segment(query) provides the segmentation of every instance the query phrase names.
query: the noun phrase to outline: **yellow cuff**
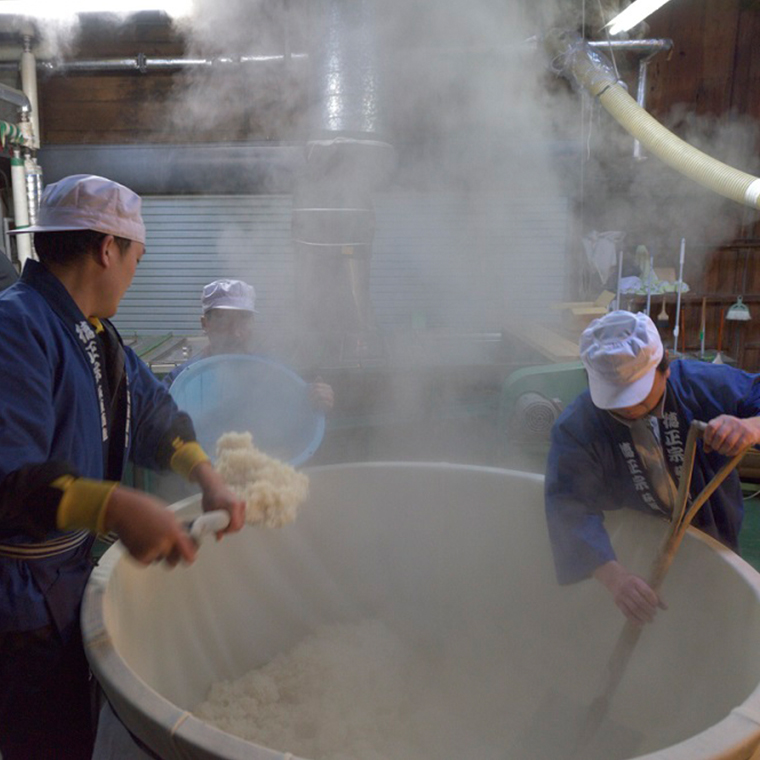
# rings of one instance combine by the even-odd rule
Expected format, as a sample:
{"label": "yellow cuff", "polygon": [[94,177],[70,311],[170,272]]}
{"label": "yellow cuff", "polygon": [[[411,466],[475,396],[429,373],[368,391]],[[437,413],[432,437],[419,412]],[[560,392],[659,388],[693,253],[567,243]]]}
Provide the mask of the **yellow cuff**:
{"label": "yellow cuff", "polygon": [[171,469],[188,480],[190,480],[191,473],[194,467],[203,462],[209,461],[209,458],[197,442],[185,442],[177,447],[171,458],[170,463]]}
{"label": "yellow cuff", "polygon": [[62,497],[58,507],[56,518],[57,527],[61,530],[86,529],[95,533],[104,533],[104,526],[107,502],[110,494],[119,483],[111,481],[101,481],[85,478],[77,478],[67,475],[57,479],[50,485],[63,491]]}

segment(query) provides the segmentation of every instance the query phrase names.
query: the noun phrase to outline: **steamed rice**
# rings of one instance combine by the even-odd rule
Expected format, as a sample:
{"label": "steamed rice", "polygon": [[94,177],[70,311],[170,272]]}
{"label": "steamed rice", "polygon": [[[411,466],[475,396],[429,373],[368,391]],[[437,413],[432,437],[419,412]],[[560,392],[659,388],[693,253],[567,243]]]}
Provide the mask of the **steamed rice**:
{"label": "steamed rice", "polygon": [[[338,623],[320,626],[291,650],[277,655],[268,663],[236,679],[212,684],[206,700],[192,711],[198,718],[224,731],[268,748],[312,760],[438,760],[477,757],[481,760],[503,760],[501,698],[494,699],[493,691],[485,688],[484,680],[494,675],[491,661],[486,672],[473,673],[473,658],[466,650],[479,649],[477,642],[467,639],[456,645],[454,652],[412,644],[379,620],[370,619],[354,623]],[[503,686],[507,681],[496,664],[496,680]]]}
{"label": "steamed rice", "polygon": [[280,527],[296,519],[298,508],[308,496],[308,477],[286,463],[269,456],[254,446],[251,434],[231,432],[221,436],[217,441],[215,467],[232,491],[246,502],[246,522],[267,527]]}

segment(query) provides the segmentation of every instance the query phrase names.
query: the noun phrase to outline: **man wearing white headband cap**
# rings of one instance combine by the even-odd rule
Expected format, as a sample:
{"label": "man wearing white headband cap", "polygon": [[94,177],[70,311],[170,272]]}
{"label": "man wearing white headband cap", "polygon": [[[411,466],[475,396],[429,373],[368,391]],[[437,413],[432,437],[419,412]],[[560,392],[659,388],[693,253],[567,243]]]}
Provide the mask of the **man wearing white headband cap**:
{"label": "man wearing white headband cap", "polygon": [[[627,571],[617,559],[603,524],[605,511],[627,507],[669,519],[673,509],[688,430],[693,419],[708,422],[702,445],[698,445],[691,484],[692,495],[698,494],[729,457],[760,440],[760,377],[731,367],[692,360],[669,361],[654,323],[644,314],[616,310],[591,323],[580,338],[580,354],[588,375],[589,387],[561,415],[554,425],[545,481],[546,515],[558,579],[564,585],[593,576],[609,590],[619,608],[635,624],[650,622],[664,602],[643,579]],[[697,514],[692,524],[736,551],[743,512],[739,478],[734,470]]]}
{"label": "man wearing white headband cap", "polygon": [[0,516],[0,749],[3,760],[38,757],[82,759],[91,757],[94,737],[87,666],[81,642],[78,608],[91,567],[91,548],[96,534],[114,531],[139,563],[165,561],[170,565],[194,560],[196,546],[163,501],[120,484],[128,462],[155,469],[173,469],[202,487],[205,509],[228,509],[233,531],[242,527],[244,506],[224,484],[197,443],[190,418],[179,411],[167,391],[119,335],[110,322],[146,250],[140,196],[118,183],[93,175],[72,175],[48,186],[43,193],[36,225],[13,232],[32,235],[39,260],[27,260],[20,280],[0,294]]}
{"label": "man wearing white headband cap", "polygon": [[[202,315],[201,326],[209,341],[208,345],[189,360],[175,368],[164,378],[166,384],[171,385],[180,373],[189,366],[202,359],[222,354],[255,354],[262,353],[262,348],[256,346],[254,328],[256,295],[253,286],[241,280],[233,279],[218,279],[204,286],[201,298]],[[307,387],[312,406],[319,411],[329,411],[334,405],[334,395],[332,387],[318,377]]]}

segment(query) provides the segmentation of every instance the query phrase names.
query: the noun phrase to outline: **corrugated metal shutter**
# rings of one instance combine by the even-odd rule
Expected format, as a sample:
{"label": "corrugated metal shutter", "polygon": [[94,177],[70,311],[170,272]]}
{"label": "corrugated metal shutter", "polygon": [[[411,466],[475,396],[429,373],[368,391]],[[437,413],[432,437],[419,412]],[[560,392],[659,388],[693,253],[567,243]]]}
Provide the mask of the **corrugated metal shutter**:
{"label": "corrugated metal shutter", "polygon": [[[542,319],[547,302],[564,299],[569,207],[565,199],[528,198],[508,199],[498,195],[468,195],[397,192],[375,196],[376,231],[370,288],[378,323],[383,327],[404,327],[421,320],[431,327],[497,330],[509,319]],[[278,322],[294,309],[294,256],[291,243],[291,196],[172,196],[144,198],[144,216],[148,231],[147,252],[115,320],[123,333],[195,333],[199,332],[200,292],[205,283],[221,277],[241,278],[255,285],[260,320]]]}
{"label": "corrugated metal shutter", "polygon": [[200,331],[200,296],[203,286],[212,280],[225,277],[243,279],[255,285],[258,310],[274,318],[292,306],[292,247],[290,241],[291,196],[166,196],[143,198],[143,214],[147,230],[146,255],[138,268],[133,283],[124,298],[115,321],[122,331],[139,333],[196,333]]}
{"label": "corrugated metal shutter", "polygon": [[500,195],[470,195],[465,199],[456,194],[396,193],[378,196],[375,201],[377,221],[371,284],[371,291],[377,319],[383,325],[409,325],[410,314],[417,313],[429,327],[496,330],[514,316],[531,319],[544,318],[546,303],[564,299],[566,275],[565,268],[569,219],[567,199],[561,198],[553,200],[528,198],[506,200]]}

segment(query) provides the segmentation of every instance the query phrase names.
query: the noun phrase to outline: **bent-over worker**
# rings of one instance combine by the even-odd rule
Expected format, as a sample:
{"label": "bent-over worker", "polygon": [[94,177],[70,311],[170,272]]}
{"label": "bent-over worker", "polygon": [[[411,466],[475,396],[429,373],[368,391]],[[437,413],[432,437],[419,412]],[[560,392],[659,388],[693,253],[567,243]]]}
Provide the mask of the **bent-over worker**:
{"label": "bent-over worker", "polygon": [[[558,580],[562,584],[571,584],[593,576],[608,589],[618,607],[629,620],[641,625],[652,620],[658,608],[664,608],[663,600],[642,578],[629,572],[617,559],[604,526],[604,512],[628,507],[668,520],[675,502],[688,429],[693,419],[708,422],[701,444],[697,446],[690,495],[698,494],[729,457],[760,441],[760,377],[731,367],[692,360],[669,361],[654,323],[644,314],[616,310],[591,323],[580,338],[580,354],[588,375],[589,387],[561,415],[553,427],[545,483],[546,516]],[[743,514],[739,477],[734,470],[694,517],[693,525],[736,551]]]}
{"label": "bent-over worker", "polygon": [[[254,287],[243,281],[234,279],[220,279],[207,284],[203,289],[201,300],[202,311],[201,326],[209,341],[207,346],[191,359],[175,368],[163,379],[169,386],[185,368],[204,358],[222,354],[253,354],[258,353],[255,340],[256,334],[254,329],[255,313],[255,292]],[[332,387],[318,377],[308,386],[309,398],[314,409],[323,412],[331,410],[334,404],[334,393]]]}

